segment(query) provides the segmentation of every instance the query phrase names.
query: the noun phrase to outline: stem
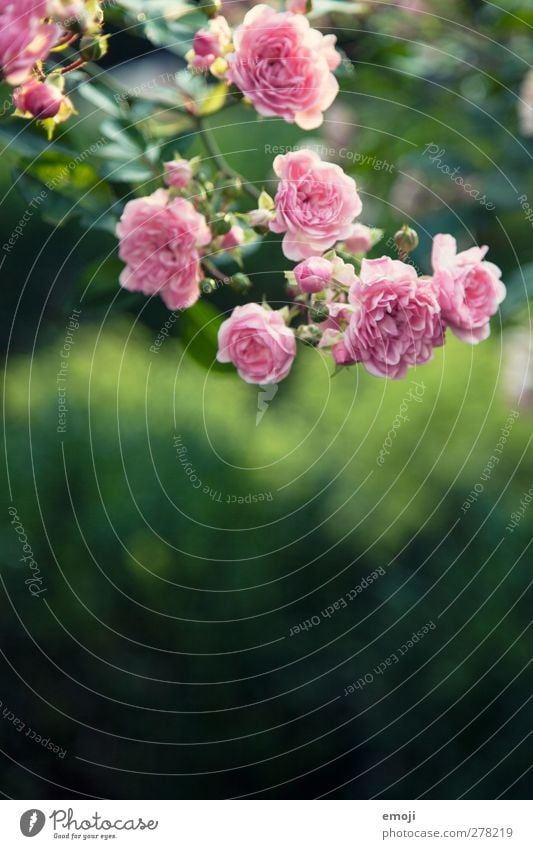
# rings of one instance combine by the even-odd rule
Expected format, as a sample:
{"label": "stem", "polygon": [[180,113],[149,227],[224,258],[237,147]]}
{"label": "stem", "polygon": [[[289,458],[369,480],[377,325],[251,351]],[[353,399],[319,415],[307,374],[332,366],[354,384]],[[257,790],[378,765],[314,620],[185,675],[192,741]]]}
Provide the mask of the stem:
{"label": "stem", "polygon": [[53,53],[62,51],[75,42],[79,35],[75,33],[71,34],[66,34],[56,45],[50,52]]}
{"label": "stem", "polygon": [[84,59],[80,58],[66,66],[61,67],[60,72],[63,75],[75,70],[77,70],[82,67],[86,64]]}
{"label": "stem", "polygon": [[251,197],[255,200],[258,200],[260,193],[256,187],[244,180],[242,176],[227,163],[214,138],[209,130],[201,119],[197,117],[196,124],[205,147],[216,165],[225,176],[233,180],[239,180],[242,184],[243,190]]}
{"label": "stem", "polygon": [[[84,70],[90,77],[108,86],[112,90],[118,93],[124,94],[128,94],[128,89],[119,83],[106,71],[102,69],[95,63],[87,60],[84,64]],[[66,57],[72,59],[76,54],[70,49]]]}
{"label": "stem", "polygon": [[212,276],[225,284],[228,284],[229,280],[228,276],[224,274],[210,261],[206,259],[202,259],[202,264],[206,270]]}

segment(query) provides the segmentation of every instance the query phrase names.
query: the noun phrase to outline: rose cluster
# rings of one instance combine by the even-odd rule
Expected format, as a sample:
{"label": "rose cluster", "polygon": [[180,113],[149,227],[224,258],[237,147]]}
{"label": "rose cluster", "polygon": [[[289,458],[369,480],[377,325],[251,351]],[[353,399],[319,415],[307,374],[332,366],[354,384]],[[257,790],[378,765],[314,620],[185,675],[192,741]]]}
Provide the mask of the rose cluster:
{"label": "rose cluster", "polygon": [[[397,256],[368,257],[383,234],[359,221],[363,206],[356,182],[337,165],[322,160],[316,152],[300,148],[276,157],[273,166],[276,188],[273,196],[261,191],[255,210],[239,212],[239,189],[233,194],[224,168],[218,171],[208,144],[210,167],[198,158],[163,163],[166,188],[127,204],[119,225],[120,256],[127,265],[119,281],[125,288],[160,296],[170,309],[185,309],[220,283],[232,285],[236,277],[250,285],[243,273],[227,278],[216,265],[227,251],[240,262],[242,246],[267,233],[282,234],[282,253],[296,266],[286,272],[290,299],[288,305],[273,311],[266,302],[239,305],[220,327],[218,360],[233,363],[244,381],[259,384],[276,383],[288,375],[295,356],[297,340],[330,352],[337,368],[360,364],[372,375],[393,379],[403,379],[410,368],[430,362],[435,348],[444,344],[447,329],[463,341],[473,345],[489,336],[491,319],[506,294],[499,268],[485,260],[486,246],[458,252],[453,236],[435,235],[432,255],[433,275],[420,276],[408,257],[418,244],[417,234],[406,226],[395,235]],[[313,29],[306,17],[307,0],[291,0],[281,13],[264,4],[253,7],[233,33],[215,1],[207,27],[196,33],[187,58],[191,70],[208,73],[241,92],[260,115],[281,118],[306,130],[319,127],[339,88],[333,73],[341,61],[333,37]]]}
{"label": "rose cluster", "polygon": [[420,276],[407,259],[410,248],[418,244],[415,232],[405,228],[395,235],[401,258],[366,256],[382,234],[354,220],[363,209],[355,182],[336,165],[324,162],[314,151],[300,150],[276,157],[274,165],[278,189],[273,199],[262,193],[262,208],[240,216],[245,229],[225,215],[225,235],[217,235],[219,219],[211,212],[212,226],[191,200],[183,197],[188,185],[196,204],[203,194],[190,186],[199,163],[182,160],[164,164],[167,189],[158,189],[153,195],[128,202],[119,225],[120,257],[127,264],[120,281],[124,288],[162,297],[169,309],[186,309],[200,297],[202,280],[213,266],[207,255],[219,255],[242,244],[261,213],[261,224],[275,233],[284,233],[282,248],[287,259],[300,262],[288,274],[291,305],[278,311],[252,303],[237,307],[220,328],[218,360],[233,363],[244,381],[261,384],[277,383],[288,374],[296,353],[296,339],[330,351],[338,367],[361,363],[370,374],[391,379],[403,379],[409,369],[431,361],[435,347],[443,345],[447,327],[463,341],[474,344],[488,337],[491,319],[506,294],[499,268],[483,259],[488,248],[474,247],[459,253],[453,236],[438,234],[433,243],[433,276]]}
{"label": "rose cluster", "polygon": [[71,101],[64,93],[64,74],[70,70],[68,66],[55,66],[46,77],[43,63],[48,59],[53,49],[72,44],[79,38],[80,57],[74,67],[81,67],[86,59],[99,58],[105,53],[105,39],[100,37],[103,15],[98,2],[80,0],[5,0],[0,0],[0,78],[16,88],[13,93],[13,101],[19,116],[43,121],[49,119],[56,123],[64,122],[74,111]]}
{"label": "rose cluster", "polygon": [[306,3],[292,2],[286,12],[278,12],[264,4],[257,5],[246,14],[242,24],[232,33],[223,15],[216,15],[209,22],[208,27],[197,32],[187,59],[192,70],[207,72],[235,86],[263,117],[279,117],[306,130],[315,129],[323,123],[323,112],[330,108],[340,87],[333,73],[341,63],[341,56],[335,48],[336,37],[313,29],[304,14]]}

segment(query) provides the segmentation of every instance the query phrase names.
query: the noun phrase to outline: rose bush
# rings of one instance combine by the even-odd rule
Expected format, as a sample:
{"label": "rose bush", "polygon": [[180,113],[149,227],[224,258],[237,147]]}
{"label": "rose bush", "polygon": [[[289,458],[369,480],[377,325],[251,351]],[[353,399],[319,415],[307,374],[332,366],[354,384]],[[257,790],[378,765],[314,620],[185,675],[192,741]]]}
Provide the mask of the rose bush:
{"label": "rose bush", "polygon": [[[119,282],[123,289],[162,299],[168,309],[185,311],[221,287],[233,289],[238,297],[248,296],[252,283],[244,272],[246,252],[264,236],[283,235],[281,247],[287,262],[288,303],[279,310],[255,303],[240,304],[220,326],[217,360],[232,363],[246,382],[268,384],[285,378],[291,369],[298,341],[330,353],[337,368],[360,364],[373,375],[397,380],[432,359],[434,348],[444,344],[447,327],[460,339],[473,345],[489,336],[491,320],[506,294],[499,268],[485,260],[486,246],[458,252],[454,236],[438,233],[433,240],[433,276],[421,277],[408,262],[408,255],[418,247],[418,234],[406,225],[386,244],[396,249],[396,257],[369,257],[384,233],[357,220],[363,207],[356,181],[339,166],[302,145],[276,156],[272,162],[274,195],[243,179],[223,158],[204,118],[240,102],[264,117],[281,119],[308,131],[320,126],[337,93],[341,55],[334,36],[313,28],[307,16],[313,5],[306,0],[288,1],[284,12],[261,3],[237,20],[233,8],[226,19],[220,1],[200,4],[208,19],[199,27],[196,4],[180,0],[179,13],[167,21],[194,19],[182,57],[188,68],[162,91],[146,92],[123,91],[115,78],[100,80],[94,65],[108,50],[103,28],[105,3],[94,0],[0,0],[0,69],[5,82],[18,87],[12,94],[17,116],[42,122],[49,133],[74,113],[71,82],[82,82],[81,95],[109,113],[103,132],[109,136],[108,157],[102,156],[110,179],[129,183],[131,194],[119,191],[109,213],[95,219],[118,234],[118,254],[124,265]],[[187,144],[193,137],[203,141],[206,156],[184,156]],[[164,127],[169,112],[183,130],[176,150],[171,147],[174,128]],[[101,188],[97,174],[91,188]],[[145,14],[147,29],[155,24]],[[227,274],[230,263],[239,270]]]}

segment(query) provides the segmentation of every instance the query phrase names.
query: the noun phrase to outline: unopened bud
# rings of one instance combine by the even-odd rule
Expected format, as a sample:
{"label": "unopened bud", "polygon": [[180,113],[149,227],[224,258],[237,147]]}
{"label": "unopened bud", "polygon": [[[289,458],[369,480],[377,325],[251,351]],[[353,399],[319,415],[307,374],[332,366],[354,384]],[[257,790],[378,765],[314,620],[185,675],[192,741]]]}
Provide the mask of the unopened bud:
{"label": "unopened bud", "polygon": [[314,303],[310,310],[310,316],[312,321],[318,323],[324,322],[328,319],[330,314],[327,304],[323,303]]}
{"label": "unopened bud", "polygon": [[267,232],[269,224],[273,217],[274,214],[265,209],[256,209],[250,211],[248,214],[248,220],[251,226],[257,229],[261,232]]}
{"label": "unopened bud", "polygon": [[246,293],[250,289],[252,285],[250,280],[248,276],[242,273],[237,273],[232,276],[231,281],[231,287],[237,292],[241,294]]}
{"label": "unopened bud", "polygon": [[232,223],[230,218],[226,216],[215,220],[210,224],[210,228],[214,236],[221,236],[226,235],[230,231],[232,227]]}
{"label": "unopened bud", "polygon": [[86,61],[96,62],[105,56],[108,50],[108,36],[84,36],[80,42],[80,56]]}
{"label": "unopened bud", "polygon": [[407,225],[405,225],[394,235],[394,241],[400,254],[406,255],[416,249],[419,243],[418,233]]}
{"label": "unopened bud", "polygon": [[32,77],[29,81],[14,91],[13,99],[17,108],[22,114],[30,115],[39,120],[43,120],[55,117],[59,112],[64,99],[62,92],[57,87],[36,80]]}
{"label": "unopened bud", "polygon": [[221,0],[200,0],[199,5],[199,10],[203,12],[208,18],[212,18],[216,16],[220,13],[222,6]]}
{"label": "unopened bud", "polygon": [[302,341],[313,345],[318,343],[322,337],[322,332],[319,327],[313,324],[309,325],[301,325],[296,328],[295,335]]}
{"label": "unopened bud", "polygon": [[216,288],[216,283],[215,279],[211,278],[204,278],[200,283],[200,287],[201,291],[205,294],[209,294],[213,292]]}

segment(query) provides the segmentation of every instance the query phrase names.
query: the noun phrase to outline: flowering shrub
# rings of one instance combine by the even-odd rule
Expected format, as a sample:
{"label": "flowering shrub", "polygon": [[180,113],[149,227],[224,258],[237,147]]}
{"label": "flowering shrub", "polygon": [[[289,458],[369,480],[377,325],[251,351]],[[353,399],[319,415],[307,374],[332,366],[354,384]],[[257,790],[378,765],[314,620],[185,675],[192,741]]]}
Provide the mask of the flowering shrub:
{"label": "flowering shrub", "polygon": [[[279,119],[308,131],[320,126],[340,87],[336,78],[342,59],[335,36],[315,29],[308,18],[312,3],[290,0],[282,12],[260,3],[246,13],[242,21],[227,20],[219,0],[197,3],[180,0],[170,20],[192,18],[182,55],[188,66],[187,79],[177,74],[166,89],[140,93],[139,125],[155,124],[163,137],[164,125],[158,126],[157,103],[165,103],[205,145],[206,156],[168,158],[168,145],[131,130],[136,113],[125,115],[138,96],[133,92],[116,92],[117,80],[102,81],[95,63],[107,52],[107,36],[103,34],[105,3],[94,0],[0,0],[0,65],[4,80],[12,86],[17,116],[42,122],[49,133],[73,115],[75,88],[71,93],[69,80],[82,83],[83,97],[109,104],[108,83],[115,92],[106,131],[110,136],[107,159],[109,179],[130,182],[135,199],[121,198],[122,212],[115,225],[123,267],[119,285],[131,291],[161,298],[169,310],[186,310],[221,286],[230,287],[241,297],[252,285],[242,270],[228,277],[222,270],[229,259],[241,265],[248,249],[270,234],[283,235],[281,249],[286,260],[287,304],[273,310],[266,301],[237,306],[230,318],[218,321],[218,362],[232,362],[247,383],[270,384],[287,377],[296,353],[296,340],[331,354],[337,369],[361,363],[373,376],[403,379],[410,368],[427,363],[450,329],[460,340],[474,345],[489,336],[490,321],[506,294],[499,268],[484,259],[488,248],[475,246],[458,253],[453,236],[438,233],[433,240],[433,276],[420,276],[408,259],[418,244],[417,232],[404,225],[393,238],[397,257],[369,256],[384,234],[358,220],[364,209],[354,178],[312,149],[301,148],[278,154],[271,163],[276,185],[272,194],[246,181],[226,163],[205,123],[205,117],[240,102],[272,121]],[[121,142],[134,153],[121,163]],[[142,188],[147,179],[159,183],[155,191]],[[144,15],[136,16],[150,27],[155,23]],[[198,5],[208,17],[199,20]]]}

